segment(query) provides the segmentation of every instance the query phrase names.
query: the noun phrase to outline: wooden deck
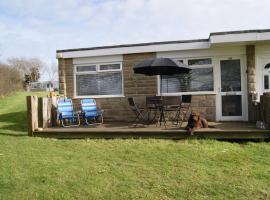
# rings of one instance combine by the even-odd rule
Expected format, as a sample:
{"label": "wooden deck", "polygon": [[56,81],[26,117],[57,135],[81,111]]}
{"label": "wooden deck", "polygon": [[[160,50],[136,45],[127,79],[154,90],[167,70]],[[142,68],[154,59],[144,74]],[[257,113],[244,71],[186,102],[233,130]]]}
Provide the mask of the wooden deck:
{"label": "wooden deck", "polygon": [[193,136],[188,135],[184,128],[185,124],[180,128],[179,128],[173,126],[161,127],[153,125],[142,127],[133,128],[132,124],[124,123],[107,123],[103,125],[97,126],[85,126],[65,128],[58,127],[56,128],[49,128],[37,131],[34,132],[34,136],[41,137],[45,137],[63,139],[74,139],[91,138],[96,139],[98,138],[107,139],[124,138],[122,139],[131,138],[147,138],[170,139],[176,139],[199,138],[224,139],[270,139],[270,130],[260,130],[255,127],[255,124],[239,122],[238,123],[234,122],[235,123],[225,122],[221,123],[215,122],[211,122],[208,124],[214,128],[209,128],[201,129],[196,131]]}

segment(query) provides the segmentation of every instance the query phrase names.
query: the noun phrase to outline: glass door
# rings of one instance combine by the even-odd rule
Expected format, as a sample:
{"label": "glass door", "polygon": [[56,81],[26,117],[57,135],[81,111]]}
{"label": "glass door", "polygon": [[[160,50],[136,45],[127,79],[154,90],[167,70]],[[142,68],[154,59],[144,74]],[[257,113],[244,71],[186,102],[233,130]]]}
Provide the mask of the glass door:
{"label": "glass door", "polygon": [[220,83],[219,87],[218,96],[219,96],[217,106],[219,106],[218,110],[217,115],[218,120],[224,121],[228,121],[245,120],[246,116],[246,112],[245,108],[246,104],[245,85],[244,79],[243,77],[245,73],[244,69],[241,66],[241,59],[233,59],[227,60],[223,59],[225,60],[220,60]]}

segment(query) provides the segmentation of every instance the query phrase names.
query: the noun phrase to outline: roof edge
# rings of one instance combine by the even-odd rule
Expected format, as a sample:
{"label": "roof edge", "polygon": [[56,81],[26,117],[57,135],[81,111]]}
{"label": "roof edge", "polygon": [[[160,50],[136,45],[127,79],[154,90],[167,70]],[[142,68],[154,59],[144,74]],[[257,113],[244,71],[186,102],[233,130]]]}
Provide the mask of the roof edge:
{"label": "roof edge", "polygon": [[56,53],[60,53],[76,51],[96,50],[102,49],[119,48],[129,47],[146,46],[156,45],[169,44],[174,44],[185,43],[202,42],[207,42],[210,40],[208,39],[194,39],[192,40],[183,40],[171,41],[155,42],[143,43],[129,44],[115,45],[105,46],[101,46],[86,48],[78,48],[70,49],[56,50]]}
{"label": "roof edge", "polygon": [[259,33],[270,32],[270,29],[255,29],[251,30],[243,30],[233,31],[217,32],[210,33],[210,38],[211,36],[220,35],[226,35],[235,34],[250,33]]}
{"label": "roof edge", "polygon": [[80,51],[96,50],[109,49],[119,48],[132,47],[147,46],[156,45],[175,44],[187,43],[202,42],[209,42],[212,35],[213,36],[225,35],[236,34],[257,33],[261,33],[270,32],[270,29],[255,29],[251,30],[244,30],[234,31],[214,32],[210,33],[209,37],[206,39],[200,39],[182,40],[168,41],[152,42],[142,43],[128,44],[116,45],[100,46],[85,48],[75,48],[59,50],[56,50],[56,54],[57,53],[73,52]]}

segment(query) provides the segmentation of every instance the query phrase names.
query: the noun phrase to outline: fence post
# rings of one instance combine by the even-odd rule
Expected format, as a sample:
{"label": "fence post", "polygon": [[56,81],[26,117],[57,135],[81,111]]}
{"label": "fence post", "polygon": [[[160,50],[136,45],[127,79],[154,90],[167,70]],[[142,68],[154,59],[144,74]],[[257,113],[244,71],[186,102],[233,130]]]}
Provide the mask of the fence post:
{"label": "fence post", "polygon": [[265,117],[264,122],[266,123],[268,130],[270,127],[269,127],[270,125],[270,101],[269,103],[270,99],[270,93],[268,92],[269,93],[264,93],[264,107]]}
{"label": "fence post", "polygon": [[29,136],[33,136],[33,132],[37,129],[38,129],[38,100],[37,96],[28,96],[26,97],[27,105],[27,110],[28,128],[28,134]]}
{"label": "fence post", "polygon": [[40,97],[39,99],[38,97],[39,108],[38,108],[39,127],[42,128],[47,128],[48,126],[48,98],[46,97]]}
{"label": "fence post", "polygon": [[52,104],[51,109],[51,122],[52,126],[57,126],[57,97],[53,96],[51,98],[51,106]]}

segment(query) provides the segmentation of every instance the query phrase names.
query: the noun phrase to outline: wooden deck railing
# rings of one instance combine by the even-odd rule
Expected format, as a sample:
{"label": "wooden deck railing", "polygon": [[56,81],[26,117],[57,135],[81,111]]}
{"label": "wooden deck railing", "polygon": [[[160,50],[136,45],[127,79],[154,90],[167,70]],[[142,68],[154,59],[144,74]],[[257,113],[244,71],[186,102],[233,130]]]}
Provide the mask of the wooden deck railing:
{"label": "wooden deck railing", "polygon": [[29,136],[33,136],[33,132],[38,130],[42,128],[46,128],[50,127],[57,126],[57,104],[56,106],[57,101],[57,97],[43,97],[31,96],[27,96],[26,98],[27,104],[27,108],[28,128],[28,134]]}

